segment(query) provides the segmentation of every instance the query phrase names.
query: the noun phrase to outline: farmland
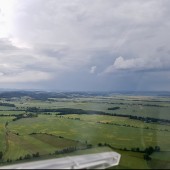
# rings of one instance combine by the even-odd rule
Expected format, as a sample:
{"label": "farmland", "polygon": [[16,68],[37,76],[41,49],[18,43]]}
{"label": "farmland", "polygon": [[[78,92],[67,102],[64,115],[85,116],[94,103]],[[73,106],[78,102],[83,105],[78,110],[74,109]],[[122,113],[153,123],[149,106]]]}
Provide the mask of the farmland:
{"label": "farmland", "polygon": [[[1,164],[20,162],[30,160],[56,157],[68,155],[73,155],[90,153],[103,152],[109,149],[120,153],[122,157],[120,164],[116,169],[129,168],[143,168],[147,169],[164,168],[170,168],[170,163],[169,159],[170,153],[170,97],[119,95],[99,95],[73,94],[66,93],[59,97],[55,96],[54,94],[47,96],[40,94],[44,97],[39,99],[34,93],[26,94],[15,93],[14,96],[3,94],[0,99],[0,151],[4,154],[0,160]],[[144,159],[147,148],[154,150]]]}

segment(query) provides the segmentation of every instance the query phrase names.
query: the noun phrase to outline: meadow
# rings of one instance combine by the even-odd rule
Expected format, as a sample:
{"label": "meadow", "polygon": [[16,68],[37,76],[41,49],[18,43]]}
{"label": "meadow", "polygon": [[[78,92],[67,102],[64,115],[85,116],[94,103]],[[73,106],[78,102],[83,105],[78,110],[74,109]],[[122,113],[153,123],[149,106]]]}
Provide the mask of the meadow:
{"label": "meadow", "polygon": [[[49,101],[32,100],[23,102],[24,101],[10,102],[16,105],[19,109],[30,107],[51,108],[51,109],[60,108],[73,108],[86,110],[103,111],[109,113],[125,114],[130,115],[147,117],[151,117],[170,120],[169,112],[170,104],[170,99],[159,98],[157,99],[153,98],[133,97],[128,98],[124,96],[121,97],[123,98],[109,97],[99,97],[91,98],[61,99],[62,100],[57,99],[53,99]],[[116,106],[120,107],[120,109],[112,111],[107,108],[114,107]]]}
{"label": "meadow", "polygon": [[[1,98],[0,102],[5,103],[14,104],[16,107],[0,106],[0,152],[3,152],[3,158],[0,160],[1,164],[11,163],[15,163],[15,161],[25,161],[37,159],[44,159],[61,156],[92,153],[110,150],[116,151],[122,155],[121,161],[119,166],[113,168],[120,169],[124,168],[135,169],[135,168],[142,169],[169,168],[170,166],[170,123],[163,120],[170,120],[170,98],[166,97],[138,96],[129,96],[117,95],[115,96],[104,96],[61,98],[50,98],[46,100],[39,100],[25,97],[10,99]],[[107,113],[106,115],[96,114],[77,114],[79,113],[63,114],[54,110],[61,108],[80,109],[84,110],[99,111],[103,113]],[[145,149],[151,147],[155,147],[159,146],[160,150],[150,154],[148,160],[144,159]],[[141,119],[130,119],[127,115],[140,117],[157,119],[158,121],[154,122]],[[31,112],[28,108],[47,109],[51,109],[47,113],[46,110],[39,112]]]}

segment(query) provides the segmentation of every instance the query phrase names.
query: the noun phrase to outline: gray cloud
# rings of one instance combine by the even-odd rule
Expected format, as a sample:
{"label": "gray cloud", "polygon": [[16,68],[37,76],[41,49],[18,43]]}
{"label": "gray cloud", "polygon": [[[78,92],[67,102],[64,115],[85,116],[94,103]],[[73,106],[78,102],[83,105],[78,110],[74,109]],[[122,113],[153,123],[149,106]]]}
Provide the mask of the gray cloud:
{"label": "gray cloud", "polygon": [[7,54],[11,51],[12,52],[13,51],[17,51],[18,49],[14,46],[12,45],[10,41],[6,38],[2,39],[0,39],[0,53],[2,54],[7,53]]}
{"label": "gray cloud", "polygon": [[[87,83],[91,83],[93,87],[106,79],[111,84],[115,80],[119,83],[114,87],[119,87],[123,80],[130,73],[126,71],[134,72],[133,77],[134,89],[135,87],[139,71],[143,71],[150,76],[149,71],[166,72],[169,70],[170,61],[169,57],[170,51],[170,39],[168,35],[170,27],[170,14],[169,10],[170,4],[170,0],[149,0],[145,1],[141,0],[86,0],[35,0],[16,0],[10,9],[10,13],[2,4],[0,15],[0,23],[5,23],[5,27],[0,28],[0,83],[11,82],[27,82],[44,81],[45,87],[47,86],[46,81],[56,82],[57,85],[60,80],[61,86],[64,86],[63,76],[67,79],[67,75],[72,73],[74,82],[73,87],[80,75],[84,73],[87,77],[83,76]],[[92,80],[96,74],[90,74],[95,72],[97,67],[98,72],[105,73],[96,78],[96,83]],[[106,84],[100,88],[108,88]],[[119,75],[113,73],[120,71]],[[150,86],[152,86],[152,82],[149,82]],[[38,76],[30,76],[34,74]],[[111,73],[108,76],[106,73]],[[129,85],[132,86],[131,82]]]}

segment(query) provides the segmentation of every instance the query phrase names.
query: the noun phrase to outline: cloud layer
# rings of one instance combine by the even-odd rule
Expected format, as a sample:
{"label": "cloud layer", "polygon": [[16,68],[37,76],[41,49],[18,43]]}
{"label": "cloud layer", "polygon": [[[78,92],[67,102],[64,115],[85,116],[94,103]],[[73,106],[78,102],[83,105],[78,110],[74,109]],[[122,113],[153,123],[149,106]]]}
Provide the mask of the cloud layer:
{"label": "cloud layer", "polygon": [[[73,89],[78,82],[80,89],[92,89],[95,87],[101,90],[116,90],[120,87],[129,89],[129,87],[135,88],[138,84],[138,80],[139,74],[145,76],[144,81],[148,82],[149,87],[153,87],[152,82],[147,80],[157,78],[150,73],[157,71],[157,75],[163,72],[169,72],[170,66],[170,40],[169,36],[170,24],[170,0],[149,0],[145,1],[141,0],[92,0],[47,0],[12,0],[0,0],[0,88],[6,84],[11,83],[17,87],[20,83],[31,83],[33,88],[35,82],[44,88],[50,87],[56,89],[62,87],[65,89]],[[162,85],[158,83],[156,89],[165,89],[163,83],[167,82],[167,77],[162,78]],[[129,78],[129,86],[126,80],[127,88],[121,85],[128,76]],[[87,88],[84,86],[85,82],[88,84]],[[141,85],[142,90],[147,88]],[[79,82],[80,77],[85,78]],[[102,82],[108,82],[110,86],[107,84]],[[130,82],[134,82],[133,86]]]}

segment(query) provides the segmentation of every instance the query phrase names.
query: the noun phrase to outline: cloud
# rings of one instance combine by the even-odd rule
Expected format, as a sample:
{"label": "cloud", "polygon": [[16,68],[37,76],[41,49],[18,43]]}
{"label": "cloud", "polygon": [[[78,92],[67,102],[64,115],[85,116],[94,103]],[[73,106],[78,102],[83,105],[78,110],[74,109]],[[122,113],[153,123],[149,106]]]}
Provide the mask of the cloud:
{"label": "cloud", "polygon": [[10,74],[5,75],[5,74],[0,72],[0,83],[16,83],[16,82],[18,83],[29,82],[29,83],[42,81],[49,80],[51,77],[51,75],[46,73],[47,72],[33,71],[24,71],[26,72],[21,72],[17,74],[12,74],[8,75]]}
{"label": "cloud", "polygon": [[[83,70],[90,68],[89,74],[94,74],[97,68],[98,72],[105,70],[104,72],[125,71],[129,70],[134,72],[138,78],[139,71],[164,71],[169,69],[170,61],[169,57],[170,51],[170,40],[168,35],[170,27],[170,14],[169,10],[170,4],[170,0],[149,0],[145,1],[139,0],[131,0],[127,2],[126,0],[92,0],[71,0],[23,0],[25,1],[15,0],[12,2],[9,0],[4,1],[0,0],[0,4],[1,8],[0,13],[0,45],[0,74],[3,78],[3,82],[9,82],[9,77],[13,75],[17,77],[11,81],[21,82],[28,81],[22,76],[32,73],[46,75],[43,80],[47,82],[51,81],[57,84],[63,82],[58,82],[58,78],[64,75],[66,80],[69,73],[74,75],[74,84],[78,78],[83,74]],[[90,76],[87,76],[86,82],[91,83]],[[42,81],[44,76],[41,76],[37,81]],[[62,84],[59,86],[67,86],[67,84]],[[109,77],[107,81],[112,81]],[[32,81],[36,80],[33,76]],[[122,79],[118,82],[122,83]],[[31,81],[31,76],[28,80]],[[43,86],[48,86],[48,83]]]}
{"label": "cloud", "polygon": [[90,73],[93,74],[94,74],[97,68],[97,66],[92,66],[90,70]]}
{"label": "cloud", "polygon": [[107,73],[109,73],[120,70],[123,71],[123,70],[126,71],[149,71],[164,70],[170,69],[169,65],[170,64],[161,62],[160,58],[154,58],[156,59],[150,58],[137,58],[125,59],[121,56],[117,58],[116,59],[114,63],[114,64],[107,67],[104,72]]}
{"label": "cloud", "polygon": [[[46,70],[47,66],[47,64],[52,61],[49,61],[49,58],[41,57],[41,58],[31,51],[14,45],[10,40],[6,39],[0,39],[0,76],[1,74],[0,81],[1,83],[16,82],[16,83],[25,82],[33,82],[50,79],[52,76],[52,72],[51,74],[49,70],[50,69]],[[51,66],[56,67],[52,65],[51,63]]]}

